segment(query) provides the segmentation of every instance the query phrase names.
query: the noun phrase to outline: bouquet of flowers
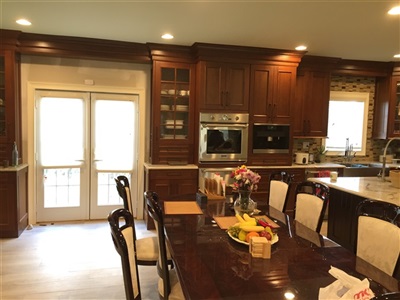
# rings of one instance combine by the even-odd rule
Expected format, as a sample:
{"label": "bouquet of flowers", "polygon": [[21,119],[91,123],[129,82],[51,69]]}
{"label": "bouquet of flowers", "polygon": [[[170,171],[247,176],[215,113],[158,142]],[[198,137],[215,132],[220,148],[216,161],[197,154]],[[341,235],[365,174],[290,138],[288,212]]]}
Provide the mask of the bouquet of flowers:
{"label": "bouquet of flowers", "polygon": [[233,187],[232,185],[233,191],[247,191],[251,192],[257,190],[259,181],[260,181],[261,177],[258,173],[254,172],[249,169],[244,165],[241,165],[243,166],[236,168],[233,172],[232,170],[231,176],[234,180]]}

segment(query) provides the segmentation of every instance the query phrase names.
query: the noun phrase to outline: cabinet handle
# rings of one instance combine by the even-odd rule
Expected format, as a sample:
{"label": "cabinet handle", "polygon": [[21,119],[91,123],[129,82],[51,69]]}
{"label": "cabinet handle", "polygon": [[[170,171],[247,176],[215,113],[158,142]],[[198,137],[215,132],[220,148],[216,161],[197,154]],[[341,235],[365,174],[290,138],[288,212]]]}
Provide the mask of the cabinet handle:
{"label": "cabinet handle", "polygon": [[267,112],[267,118],[270,118],[272,121],[272,106],[269,102]]}
{"label": "cabinet handle", "polygon": [[303,120],[303,134],[306,134],[307,132],[307,121],[305,120]]}
{"label": "cabinet handle", "polygon": [[276,116],[276,104],[273,104],[272,111],[272,117],[275,118]]}
{"label": "cabinet handle", "polygon": [[229,106],[230,102],[229,92],[225,92],[225,98],[226,102],[225,100],[225,106]]}

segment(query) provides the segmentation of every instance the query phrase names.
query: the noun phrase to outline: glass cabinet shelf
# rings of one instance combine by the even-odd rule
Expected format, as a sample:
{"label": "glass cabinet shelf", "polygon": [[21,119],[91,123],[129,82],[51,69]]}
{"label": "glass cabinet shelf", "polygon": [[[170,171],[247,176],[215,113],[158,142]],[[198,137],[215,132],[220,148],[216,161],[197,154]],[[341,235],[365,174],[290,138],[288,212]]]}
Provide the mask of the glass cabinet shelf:
{"label": "glass cabinet shelf", "polygon": [[172,68],[162,67],[161,70],[160,95],[160,139],[187,139],[188,135],[190,103],[190,69]]}

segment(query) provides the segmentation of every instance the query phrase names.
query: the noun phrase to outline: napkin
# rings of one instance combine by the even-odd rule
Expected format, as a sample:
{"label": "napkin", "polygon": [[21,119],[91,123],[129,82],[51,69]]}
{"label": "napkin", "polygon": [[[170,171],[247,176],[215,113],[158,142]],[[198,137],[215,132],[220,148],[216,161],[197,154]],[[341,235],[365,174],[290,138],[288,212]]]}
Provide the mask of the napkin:
{"label": "napkin", "polygon": [[329,273],[338,280],[324,288],[320,288],[319,295],[319,300],[333,300],[337,299],[344,300],[356,299],[363,300],[368,300],[374,297],[374,293],[372,291],[369,287],[369,283],[368,279],[361,280],[349,275],[345,272],[337,268],[331,266]]}

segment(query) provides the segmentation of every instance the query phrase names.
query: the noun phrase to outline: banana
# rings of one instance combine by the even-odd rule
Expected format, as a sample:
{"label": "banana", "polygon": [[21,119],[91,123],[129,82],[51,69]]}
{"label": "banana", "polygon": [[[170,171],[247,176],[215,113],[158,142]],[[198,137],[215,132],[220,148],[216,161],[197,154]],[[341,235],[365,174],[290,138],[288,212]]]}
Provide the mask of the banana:
{"label": "banana", "polygon": [[240,223],[244,223],[246,221],[238,214],[235,215],[237,219]]}
{"label": "banana", "polygon": [[[247,221],[243,222],[239,224],[240,228],[248,226],[255,226],[258,224],[254,221]],[[261,225],[260,227],[262,227]]]}
{"label": "banana", "polygon": [[247,232],[260,232],[264,230],[264,227],[262,226],[250,225],[246,225],[248,226],[241,226],[241,229]]}
{"label": "banana", "polygon": [[243,214],[243,219],[246,221],[253,221],[254,220],[255,222],[256,219],[251,217],[246,213]]}

